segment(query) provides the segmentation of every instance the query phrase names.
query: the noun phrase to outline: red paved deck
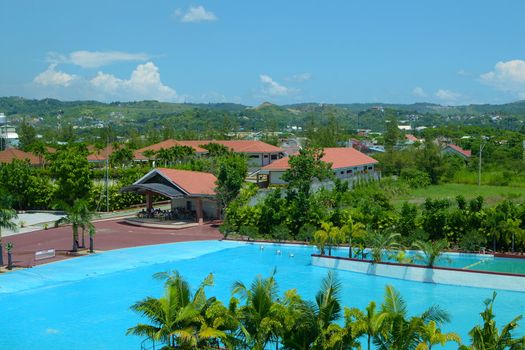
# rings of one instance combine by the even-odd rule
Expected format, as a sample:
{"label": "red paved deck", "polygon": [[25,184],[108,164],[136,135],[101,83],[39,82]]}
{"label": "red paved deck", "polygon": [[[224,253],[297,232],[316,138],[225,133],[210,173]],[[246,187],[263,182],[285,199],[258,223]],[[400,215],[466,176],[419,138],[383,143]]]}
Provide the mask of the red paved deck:
{"label": "red paved deck", "polygon": [[[122,248],[167,243],[189,241],[219,239],[223,237],[218,231],[217,227],[206,225],[177,230],[163,229],[156,229],[133,226],[125,223],[121,218],[117,220],[95,222],[96,232],[94,245],[96,250],[109,250]],[[26,233],[3,238],[4,246],[8,242],[13,242],[13,259],[15,265],[26,267],[64,259],[72,257],[66,253],[72,246],[72,234],[70,226],[56,228]],[[34,261],[35,251],[55,248],[57,254],[56,258]],[[86,233],[86,246],[89,246],[89,237]],[[4,262],[7,263],[7,256],[4,248]]]}

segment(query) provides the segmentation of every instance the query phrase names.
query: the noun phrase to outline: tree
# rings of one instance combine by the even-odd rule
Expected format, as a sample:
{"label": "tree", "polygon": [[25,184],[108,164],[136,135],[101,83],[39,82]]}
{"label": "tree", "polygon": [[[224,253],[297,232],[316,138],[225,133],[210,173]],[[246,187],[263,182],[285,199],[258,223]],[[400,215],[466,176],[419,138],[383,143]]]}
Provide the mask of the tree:
{"label": "tree", "polygon": [[2,233],[2,229],[7,229],[13,231],[17,229],[16,223],[14,221],[17,217],[16,211],[10,208],[6,208],[3,204],[0,208],[0,266],[4,266],[3,255]]}
{"label": "tree", "polygon": [[329,255],[331,257],[332,247],[338,245],[345,240],[345,233],[339,227],[335,226],[330,222],[321,222],[321,229],[314,233],[314,244],[318,245],[322,256],[324,252],[324,246],[327,245],[329,250]]}
{"label": "tree", "polygon": [[373,261],[377,263],[382,261],[382,256],[384,252],[393,249],[399,249],[399,243],[397,243],[397,240],[400,235],[396,233],[390,231],[380,232],[375,231],[370,233],[367,237],[367,242],[371,249]]}
{"label": "tree", "polygon": [[434,345],[439,345],[443,346],[449,342],[455,342],[460,344],[461,340],[458,334],[453,332],[447,333],[442,333],[438,327],[435,321],[431,321],[421,327],[420,334],[421,339],[415,350],[431,350]]}
{"label": "tree", "polygon": [[66,202],[59,205],[60,207],[64,207],[66,212],[66,216],[56,221],[56,225],[65,224],[71,224],[72,228],[72,238],[73,236],[72,252],[77,252],[79,247],[79,228],[82,228],[83,232],[87,226],[90,231],[92,225],[90,221],[91,215],[89,213],[88,206],[86,201],[82,199],[76,199],[71,207]]}
{"label": "tree", "polygon": [[416,258],[423,261],[426,265],[428,267],[432,268],[437,260],[442,254],[444,249],[448,248],[449,242],[445,239],[435,241],[418,241],[414,242],[413,247],[423,252],[423,257],[419,254]]}
{"label": "tree", "polygon": [[483,321],[483,325],[478,325],[471,329],[469,333],[471,340],[471,346],[462,346],[460,350],[503,350],[507,349],[514,350],[521,350],[525,349],[525,336],[514,338],[512,332],[518,327],[518,323],[522,318],[521,314],[502,327],[501,332],[497,327],[493,310],[494,302],[497,294],[494,291],[492,298],[488,299],[484,301],[485,306],[485,310],[480,313]]}
{"label": "tree", "polygon": [[269,342],[278,339],[282,325],[279,321],[279,314],[277,313],[278,295],[278,287],[274,277],[276,271],[268,278],[257,277],[252,283],[249,288],[240,281],[234,283],[232,295],[237,295],[246,303],[237,310],[237,314],[243,328],[242,333],[245,345],[254,350],[264,350]]}
{"label": "tree", "polygon": [[[109,161],[112,166],[125,166],[129,164],[133,161],[134,157],[134,153],[133,152],[130,148],[126,147],[121,147],[113,152],[113,153],[109,155]],[[106,156],[108,156],[107,153]]]}
{"label": "tree", "polygon": [[419,169],[429,175],[431,183],[436,185],[439,181],[441,176],[445,170],[445,164],[441,152],[440,148],[430,140],[426,140],[423,147],[416,155],[416,164]]}
{"label": "tree", "polygon": [[248,170],[247,162],[245,156],[237,154],[233,154],[221,157],[217,161],[218,163],[216,188],[215,190],[217,194],[217,198],[223,209],[227,207],[239,194],[247,174]]}
{"label": "tree", "polygon": [[385,150],[388,154],[392,154],[394,146],[396,145],[398,140],[400,136],[400,133],[398,125],[398,121],[394,111],[387,110],[387,115],[385,119],[385,129],[384,140]]}
{"label": "tree", "polygon": [[352,249],[353,239],[358,239],[361,243],[365,240],[367,233],[364,225],[360,222],[354,221],[352,217],[350,217],[347,222],[342,228],[343,232],[345,232],[347,237],[347,241],[349,245],[349,258],[353,258]]}
{"label": "tree", "polygon": [[35,128],[31,125],[24,119],[17,129],[19,138],[20,148],[25,151],[31,151],[32,146],[37,140],[37,133]]}
{"label": "tree", "polygon": [[290,156],[289,161],[290,168],[282,175],[282,179],[288,183],[287,194],[287,200],[290,211],[288,217],[292,219],[289,225],[293,235],[297,234],[302,226],[308,222],[310,211],[310,193],[312,182],[315,180],[322,181],[333,176],[331,169],[331,165],[322,161],[323,153],[321,149],[313,148],[300,149],[299,155]]}
{"label": "tree", "polygon": [[164,296],[158,298],[148,297],[132,305],[131,309],[150,320],[151,324],[140,323],[128,329],[126,334],[145,336],[154,341],[159,341],[167,344],[169,349],[200,349],[206,347],[208,340],[225,337],[225,332],[207,326],[203,319],[203,311],[215,301],[206,297],[205,288],[213,284],[213,274],[206,277],[192,296],[188,282],[177,272],[156,274],[154,278],[166,280]]}
{"label": "tree", "polygon": [[74,147],[72,146],[58,151],[52,155],[50,169],[53,177],[57,185],[57,189],[55,193],[55,198],[57,202],[63,202],[70,206],[78,199],[86,199],[92,186],[90,165],[87,160],[87,149],[80,147]]}

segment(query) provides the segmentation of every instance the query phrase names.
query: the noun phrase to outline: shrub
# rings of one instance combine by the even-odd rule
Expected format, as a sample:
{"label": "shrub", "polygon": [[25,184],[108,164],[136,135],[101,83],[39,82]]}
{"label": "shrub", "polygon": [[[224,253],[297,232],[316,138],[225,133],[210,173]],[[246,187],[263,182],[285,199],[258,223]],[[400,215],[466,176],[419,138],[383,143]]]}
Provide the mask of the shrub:
{"label": "shrub", "polygon": [[460,242],[460,246],[461,250],[466,251],[478,251],[486,245],[486,240],[485,236],[481,233],[475,230],[470,230],[461,238]]}
{"label": "shrub", "polygon": [[431,181],[430,176],[426,173],[417,169],[413,168],[401,169],[400,178],[408,184],[412,188],[424,188],[430,185]]}

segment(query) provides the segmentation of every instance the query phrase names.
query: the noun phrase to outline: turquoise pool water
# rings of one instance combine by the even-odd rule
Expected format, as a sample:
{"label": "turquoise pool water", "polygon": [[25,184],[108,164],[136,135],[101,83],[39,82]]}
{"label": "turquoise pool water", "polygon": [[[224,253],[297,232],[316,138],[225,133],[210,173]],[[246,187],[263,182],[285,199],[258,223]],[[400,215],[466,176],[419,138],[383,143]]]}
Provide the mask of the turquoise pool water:
{"label": "turquoise pool water", "polygon": [[[492,255],[476,254],[450,253],[444,253],[436,262],[435,266],[484,271],[520,274],[525,274],[525,259],[507,258],[503,258],[493,257]],[[416,251],[406,251],[406,257],[409,257],[413,258],[412,264],[424,265],[424,262],[415,257],[420,253]],[[334,256],[348,257],[348,248],[338,248],[333,251]],[[387,254],[385,253],[384,260],[387,261],[398,262]],[[367,253],[366,259],[370,259],[370,253]]]}
{"label": "turquoise pool water", "polygon": [[[195,286],[210,272],[215,273],[215,286],[208,291],[209,295],[216,295],[225,302],[229,299],[232,282],[239,280],[248,283],[258,274],[267,276],[277,266],[277,278],[281,291],[296,287],[304,297],[312,299],[328,270],[310,266],[310,254],[316,251],[311,247],[285,246],[268,246],[262,251],[258,245],[229,242],[204,241],[125,249],[44,265],[28,270],[0,275],[0,315],[2,322],[0,329],[0,349],[139,349],[141,338],[125,336],[126,329],[139,321],[139,317],[129,310],[130,305],[148,295],[159,296],[162,292],[162,283],[151,278],[155,272],[177,269]],[[452,314],[452,322],[445,329],[458,331],[465,340],[470,328],[480,320],[479,313],[482,309],[482,301],[492,295],[492,290],[420,283],[365,275],[338,270],[337,274],[344,285],[343,299],[345,305],[364,308],[370,300],[381,301],[385,284],[391,284],[398,288],[408,302],[410,313],[420,312],[432,304],[439,304]],[[509,321],[519,313],[525,313],[525,293],[498,291],[495,310],[499,324]],[[519,334],[525,334],[525,325],[521,326]]]}

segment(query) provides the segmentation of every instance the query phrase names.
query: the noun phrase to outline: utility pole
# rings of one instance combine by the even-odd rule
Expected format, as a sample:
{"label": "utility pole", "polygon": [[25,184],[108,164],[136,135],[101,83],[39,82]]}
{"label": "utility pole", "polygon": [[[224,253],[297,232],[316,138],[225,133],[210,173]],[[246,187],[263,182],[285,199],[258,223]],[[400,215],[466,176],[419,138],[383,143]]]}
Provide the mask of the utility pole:
{"label": "utility pole", "polygon": [[478,186],[482,185],[481,184],[481,176],[482,158],[482,153],[483,149],[486,144],[487,143],[483,143],[483,138],[484,140],[483,136],[482,139],[480,142],[479,156],[478,171]]}

